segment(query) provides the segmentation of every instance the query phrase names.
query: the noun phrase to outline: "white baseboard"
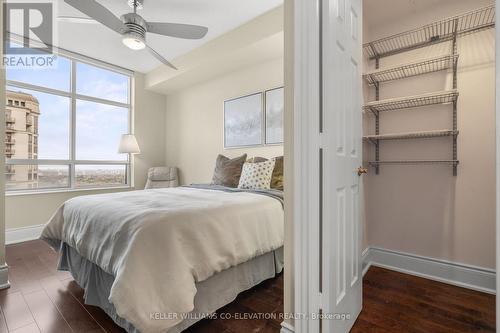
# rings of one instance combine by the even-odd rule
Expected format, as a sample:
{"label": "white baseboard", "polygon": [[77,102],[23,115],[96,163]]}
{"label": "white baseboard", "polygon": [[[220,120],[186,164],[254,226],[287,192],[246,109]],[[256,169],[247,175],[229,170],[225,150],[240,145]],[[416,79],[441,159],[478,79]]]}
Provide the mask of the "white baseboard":
{"label": "white baseboard", "polygon": [[289,324],[285,322],[282,322],[281,325],[282,326],[280,332],[281,333],[294,333],[294,327]]}
{"label": "white baseboard", "polygon": [[363,250],[362,255],[362,275],[364,276],[370,267],[371,266],[371,262],[370,262],[368,257],[370,250],[370,249],[368,246],[367,248]]}
{"label": "white baseboard", "polygon": [[34,240],[39,238],[45,225],[37,225],[33,226],[19,228],[6,229],[5,240],[6,244],[13,244],[27,241]]}
{"label": "white baseboard", "polygon": [[393,270],[458,286],[475,290],[492,294],[496,294],[496,274],[494,270],[441,260],[405,253],[388,250],[374,247],[371,247],[363,252],[363,274],[368,270],[371,265]]}

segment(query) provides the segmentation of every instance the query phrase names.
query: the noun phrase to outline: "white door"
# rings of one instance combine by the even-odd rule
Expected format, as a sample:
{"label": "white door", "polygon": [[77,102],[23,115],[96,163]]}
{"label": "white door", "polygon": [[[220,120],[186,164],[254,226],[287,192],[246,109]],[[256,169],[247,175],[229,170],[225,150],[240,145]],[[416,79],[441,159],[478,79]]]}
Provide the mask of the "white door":
{"label": "white door", "polygon": [[361,237],[360,215],[361,179],[357,172],[362,162],[362,93],[361,89],[362,11],[362,0],[294,0],[294,71],[293,154],[293,182],[295,313],[305,316],[294,321],[296,333],[348,333],[362,309]]}
{"label": "white door", "polygon": [[323,281],[324,291],[323,312],[328,315],[323,322],[323,332],[340,333],[348,332],[361,311],[362,305],[361,242],[361,219],[360,190],[361,178],[358,171],[362,164],[362,90],[361,79],[362,47],[361,34],[362,0],[323,0],[323,71],[323,137],[322,141],[324,170],[323,181],[323,231],[324,257]]}

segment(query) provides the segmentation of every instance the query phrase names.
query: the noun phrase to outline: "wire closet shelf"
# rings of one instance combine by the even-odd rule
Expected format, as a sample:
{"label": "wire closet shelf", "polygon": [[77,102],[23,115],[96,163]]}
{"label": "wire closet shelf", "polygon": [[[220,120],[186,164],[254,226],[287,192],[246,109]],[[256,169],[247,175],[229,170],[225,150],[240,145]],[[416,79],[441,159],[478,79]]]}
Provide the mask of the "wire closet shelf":
{"label": "wire closet shelf", "polygon": [[377,59],[388,56],[437,43],[454,40],[455,34],[459,36],[491,28],[495,25],[495,6],[493,5],[452,17],[423,26],[419,28],[370,42],[363,45],[364,51],[370,59]]}
{"label": "wire closet shelf", "polygon": [[419,95],[397,98],[369,102],[363,106],[363,111],[370,111],[374,113],[407,109],[440,104],[446,104],[456,102],[459,95],[458,91],[455,89],[453,90]]}
{"label": "wire closet shelf", "polygon": [[364,136],[364,139],[369,141],[375,144],[377,140],[394,140],[415,139],[430,138],[450,136],[456,136],[459,132],[455,130],[449,130],[444,130],[422,131],[416,132],[400,133],[373,135]]}
{"label": "wire closet shelf", "polygon": [[411,165],[424,164],[433,165],[437,164],[446,165],[450,165],[455,166],[459,164],[459,160],[389,160],[385,161],[369,161],[368,164],[372,166],[385,165]]}
{"label": "wire closet shelf", "polygon": [[434,72],[447,70],[453,68],[457,63],[459,55],[447,55],[416,62],[411,64],[407,64],[396,67],[390,69],[378,70],[364,74],[363,77],[369,85],[373,86],[385,82],[402,79],[425,74]]}

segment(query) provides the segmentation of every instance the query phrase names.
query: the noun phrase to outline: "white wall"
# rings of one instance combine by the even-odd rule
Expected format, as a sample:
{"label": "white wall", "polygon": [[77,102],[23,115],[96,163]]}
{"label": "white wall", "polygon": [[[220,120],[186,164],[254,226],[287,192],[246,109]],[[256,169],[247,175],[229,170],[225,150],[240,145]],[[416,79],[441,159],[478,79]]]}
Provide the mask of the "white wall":
{"label": "white wall", "polygon": [[276,146],[236,149],[223,149],[223,102],[229,99],[278,87],[283,85],[283,58],[267,62],[239,70],[227,75],[204,82],[176,92],[167,96],[166,137],[166,157],[167,165],[179,167],[180,173],[180,179],[182,184],[211,182],[216,157],[219,153],[230,157],[235,157],[247,152],[249,157],[254,156],[273,157],[283,155],[283,146]]}
{"label": "white wall", "polygon": [[163,95],[143,89],[145,82],[145,76],[141,74],[135,74],[135,80],[137,89],[135,95],[134,130],[141,150],[141,154],[135,156],[135,175],[134,180],[136,189],[143,189],[146,181],[147,172],[150,167],[159,166],[163,166],[165,161],[165,140],[166,136],[165,125],[165,119],[166,97]]}
{"label": "white wall", "polygon": [[[164,130],[166,100],[165,96],[144,90],[144,74],[135,74],[134,103],[134,120],[133,125],[137,139],[141,149],[141,154],[135,156],[134,175],[134,184],[136,189],[143,189],[146,179],[148,167],[163,165],[165,158],[165,128]],[[82,191],[62,192],[46,194],[35,194],[7,196],[6,201],[6,226],[8,230],[45,224],[60,205],[65,201],[76,196],[116,191],[117,190],[92,191]],[[2,152],[3,139],[1,140],[0,147]]]}
{"label": "white wall", "polygon": [[[459,60],[458,89],[460,93],[458,105],[458,157],[460,161],[458,176],[454,177],[450,166],[423,165],[407,166],[382,166],[378,177],[373,171],[365,178],[366,219],[367,243],[372,246],[487,268],[495,268],[495,56],[494,29],[461,37],[458,43]],[[381,115],[381,133],[389,133],[452,128],[452,107],[448,105],[385,113]],[[425,12],[417,12],[410,17],[397,18],[386,24],[368,27],[365,42],[427,23],[435,19],[453,15],[488,4],[493,1],[460,0],[443,4]],[[421,140],[385,142],[381,143],[381,159],[452,159],[451,138]],[[381,89],[381,99],[451,89],[452,75],[440,72],[383,85]],[[381,68],[443,54],[450,54],[450,43],[443,43],[431,47],[387,58],[381,59]],[[368,115],[365,121],[365,134],[374,134],[374,120]],[[365,144],[365,160],[372,160],[374,149],[371,144]],[[373,88],[366,100],[373,100]]]}

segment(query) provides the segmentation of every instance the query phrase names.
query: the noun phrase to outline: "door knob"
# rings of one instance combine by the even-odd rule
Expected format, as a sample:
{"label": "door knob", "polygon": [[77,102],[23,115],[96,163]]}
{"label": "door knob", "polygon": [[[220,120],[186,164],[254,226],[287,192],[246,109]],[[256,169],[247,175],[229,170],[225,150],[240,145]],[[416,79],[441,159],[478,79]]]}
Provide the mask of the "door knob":
{"label": "door knob", "polygon": [[358,177],[359,176],[363,175],[361,174],[366,174],[368,171],[368,169],[361,167],[360,166],[357,170]]}

